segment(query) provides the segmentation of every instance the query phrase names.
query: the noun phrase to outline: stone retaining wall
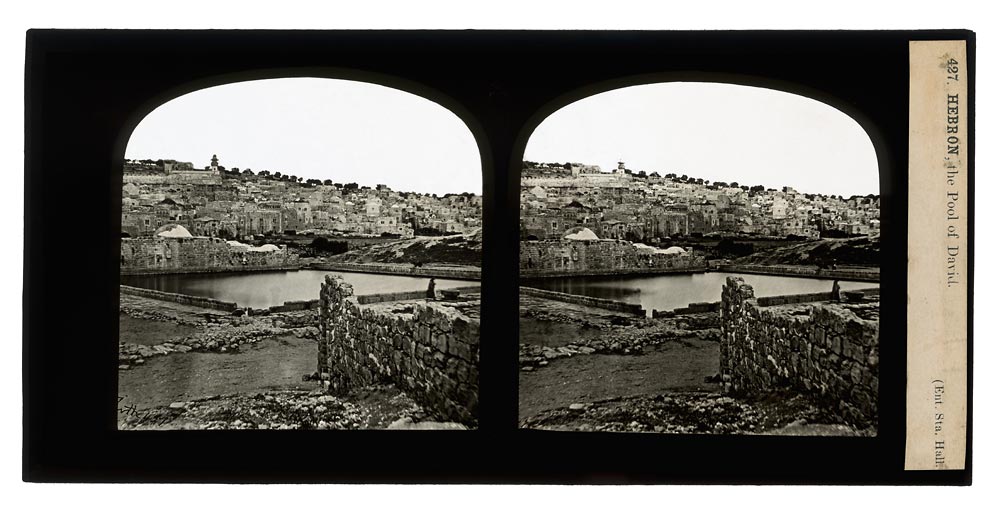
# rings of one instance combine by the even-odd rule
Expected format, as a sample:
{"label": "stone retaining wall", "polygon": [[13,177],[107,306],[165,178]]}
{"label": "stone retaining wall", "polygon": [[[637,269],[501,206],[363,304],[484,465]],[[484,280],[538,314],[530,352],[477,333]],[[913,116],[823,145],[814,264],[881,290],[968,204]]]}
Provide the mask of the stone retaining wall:
{"label": "stone retaining wall", "polygon": [[734,391],[759,392],[790,389],[813,395],[822,403],[830,406],[847,422],[862,425],[877,423],[879,322],[860,318],[847,305],[834,303],[790,304],[774,307],[762,307],[754,297],[753,289],[738,277],[728,277],[722,291],[721,314],[720,372],[727,387]]}
{"label": "stone retaining wall", "polygon": [[241,265],[238,267],[200,267],[186,268],[182,270],[174,269],[132,269],[120,268],[120,275],[129,276],[164,275],[184,273],[188,274],[232,273],[237,272],[255,272],[278,271],[295,271],[302,268],[298,265]]}
{"label": "stone retaining wall", "polygon": [[649,268],[629,268],[598,270],[594,269],[578,270],[537,270],[539,269],[527,270],[523,269],[519,271],[519,276],[526,279],[535,278],[574,277],[601,276],[623,276],[646,275],[687,274],[707,272],[705,266],[695,265],[697,266],[659,269]]}
{"label": "stone retaining wall", "polygon": [[218,271],[244,271],[278,269],[298,266],[298,256],[290,252],[285,248],[280,248],[269,251],[253,251],[244,247],[231,245],[223,239],[207,237],[139,237],[135,238],[123,238],[121,242],[120,269],[122,274],[143,274]]}
{"label": "stone retaining wall", "polygon": [[839,269],[835,270],[825,269],[817,271],[815,267],[803,266],[732,264],[724,264],[716,267],[718,271],[730,273],[741,273],[814,278],[820,278],[859,281],[880,282],[880,269]]}
{"label": "stone retaining wall", "polygon": [[652,310],[651,317],[656,318],[669,318],[677,315],[696,314],[714,312],[718,312],[721,304],[721,302],[698,302],[690,304],[686,307],[679,308],[667,311]]}
{"label": "stone retaining wall", "polygon": [[427,409],[448,419],[475,425],[478,411],[479,320],[463,314],[458,310],[461,300],[454,302],[411,301],[404,303],[391,302],[362,304],[353,295],[353,288],[338,275],[328,275],[321,288],[320,309],[320,338],[318,352],[318,373],[334,392],[342,392],[354,387],[390,382],[411,394]]}
{"label": "stone retaining wall", "polygon": [[[757,305],[761,307],[766,307],[791,304],[827,301],[832,301],[832,290],[825,292],[773,296],[757,298]],[[865,288],[867,289],[843,290],[841,292],[842,297],[846,292],[852,292],[861,293],[867,296],[879,294],[880,288]]]}
{"label": "stone retaining wall", "polygon": [[606,299],[565,293],[522,286],[520,286],[520,293],[528,295],[560,301],[582,305],[591,306],[613,311],[629,313],[638,316],[645,316],[646,312],[641,305]]}
{"label": "stone retaining wall", "polygon": [[[426,299],[426,290],[420,291],[415,291],[388,293],[381,293],[365,295],[360,295],[355,297],[357,302],[362,305],[387,302]],[[438,290],[436,296],[443,297],[443,291],[453,291],[460,294],[478,293],[482,290],[480,286],[469,286]]]}
{"label": "stone retaining wall", "polygon": [[582,240],[561,239],[552,241],[524,241],[520,242],[519,267],[521,277],[581,276],[596,275],[620,275],[704,271],[706,266],[704,257],[689,252],[677,254],[653,253],[644,252],[628,241],[614,239]]}
{"label": "stone retaining wall", "polygon": [[[799,303],[826,301],[832,300],[832,292],[825,292],[773,296],[756,298],[758,306],[765,307]],[[651,318],[666,318],[678,315],[718,312],[721,306],[721,302],[696,302],[684,307],[666,311],[651,310]],[[849,292],[861,293],[867,296],[879,294],[880,288],[863,288],[865,289],[843,290],[842,294]]]}
{"label": "stone retaining wall", "polygon": [[120,285],[120,294],[126,294],[194,306],[215,310],[223,311],[231,313],[238,308],[237,304],[233,302],[226,302],[210,298],[200,297],[174,293],[170,293],[124,285]]}
{"label": "stone retaining wall", "polygon": [[313,310],[318,309],[320,303],[318,299],[314,300],[288,301],[279,306],[272,306],[267,309],[270,313],[289,312],[307,310]]}
{"label": "stone retaining wall", "polygon": [[312,265],[311,268],[321,270],[354,272],[426,277],[433,278],[445,278],[475,280],[481,280],[481,269],[453,269],[428,266],[415,267],[411,265],[401,264],[367,263],[328,262]]}

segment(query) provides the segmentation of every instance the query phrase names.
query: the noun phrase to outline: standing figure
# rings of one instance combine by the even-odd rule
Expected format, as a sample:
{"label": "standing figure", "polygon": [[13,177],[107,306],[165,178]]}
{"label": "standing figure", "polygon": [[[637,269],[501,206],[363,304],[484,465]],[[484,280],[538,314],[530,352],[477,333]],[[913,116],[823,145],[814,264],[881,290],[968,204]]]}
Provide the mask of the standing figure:
{"label": "standing figure", "polygon": [[832,291],[832,300],[836,302],[841,302],[841,289],[839,285],[839,280],[835,279],[833,284]]}
{"label": "standing figure", "polygon": [[435,291],[435,279],[431,278],[429,282],[426,295],[428,300],[432,300],[436,298]]}

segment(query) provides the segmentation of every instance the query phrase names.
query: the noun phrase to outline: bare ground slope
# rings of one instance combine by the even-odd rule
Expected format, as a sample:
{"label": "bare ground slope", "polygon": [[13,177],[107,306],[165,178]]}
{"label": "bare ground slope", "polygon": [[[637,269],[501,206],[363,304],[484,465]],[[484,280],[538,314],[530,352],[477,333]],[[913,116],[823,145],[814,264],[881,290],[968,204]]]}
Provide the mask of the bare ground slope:
{"label": "bare ground slope", "polygon": [[826,239],[773,248],[735,259],[734,263],[743,264],[768,265],[827,265],[834,262],[840,265],[875,267],[880,265],[879,254],[880,240],[863,237],[846,239]]}
{"label": "bare ground slope", "polygon": [[443,263],[459,265],[482,266],[482,231],[478,230],[473,233],[434,237],[424,236],[376,244],[350,251],[330,258],[332,262],[367,263],[371,262],[386,263],[415,264]]}

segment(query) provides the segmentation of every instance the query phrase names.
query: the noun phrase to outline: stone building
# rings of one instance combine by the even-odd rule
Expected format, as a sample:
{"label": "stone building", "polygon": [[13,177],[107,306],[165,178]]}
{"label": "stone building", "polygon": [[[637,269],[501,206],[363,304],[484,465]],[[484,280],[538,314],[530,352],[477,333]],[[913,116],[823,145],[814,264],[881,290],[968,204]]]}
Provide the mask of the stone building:
{"label": "stone building", "polygon": [[256,270],[263,269],[279,269],[297,266],[297,256],[288,252],[286,248],[273,245],[257,247],[213,237],[195,237],[185,227],[175,224],[168,224],[157,229],[152,237],[122,238],[120,263],[122,273],[152,273]]}
{"label": "stone building", "polygon": [[522,276],[589,275],[704,270],[706,264],[703,257],[678,247],[660,249],[619,239],[598,239],[590,229],[572,229],[562,240],[522,241],[520,245],[519,266]]}

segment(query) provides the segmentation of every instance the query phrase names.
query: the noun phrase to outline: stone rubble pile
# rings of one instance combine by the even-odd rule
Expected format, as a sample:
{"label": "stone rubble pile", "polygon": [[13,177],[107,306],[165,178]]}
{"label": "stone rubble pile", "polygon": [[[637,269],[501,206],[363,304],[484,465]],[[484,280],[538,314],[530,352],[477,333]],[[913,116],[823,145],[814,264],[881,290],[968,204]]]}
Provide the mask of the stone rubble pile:
{"label": "stone rubble pile", "polygon": [[[213,324],[203,323],[204,331],[189,336],[176,338],[160,344],[151,346],[133,344],[123,340],[119,344],[119,369],[126,370],[133,366],[144,364],[148,358],[176,353],[185,353],[191,351],[203,352],[232,353],[240,351],[240,345],[253,344],[270,337],[281,336],[293,336],[305,339],[318,340],[320,333],[315,312],[302,311],[275,314],[253,317],[218,317]],[[157,314],[142,310],[130,309],[138,318],[151,319]],[[169,316],[163,315],[161,321],[166,321]]]}
{"label": "stone rubble pile", "polygon": [[755,397],[732,397],[717,393],[672,393],[663,395],[615,398],[589,403],[573,403],[566,407],[547,411],[522,421],[520,428],[589,431],[676,433],[699,434],[749,434],[764,433],[790,426],[808,426],[831,427],[832,435],[875,435],[872,427],[852,427],[837,424],[836,417],[816,406],[808,397],[796,394]]}
{"label": "stone rubble pile", "polygon": [[[696,338],[704,340],[718,341],[720,337],[718,326],[718,315],[713,313],[684,316],[667,319],[637,319],[632,326],[625,327],[613,326],[609,324],[600,326],[605,333],[600,336],[578,340],[563,346],[553,347],[531,344],[519,344],[519,363],[521,370],[529,372],[548,365],[552,360],[580,355],[600,354],[617,355],[640,355],[650,346],[654,347],[663,343],[684,338]],[[546,315],[549,319],[559,317]],[[589,328],[596,328],[592,323]]]}
{"label": "stone rubble pile", "polygon": [[235,394],[207,397],[172,403],[168,406],[137,410],[128,414],[119,424],[120,429],[161,429],[165,428],[211,430],[233,430],[336,429],[407,428],[430,429],[438,428],[463,429],[468,427],[455,423],[443,423],[428,416],[420,406],[404,393],[389,387],[373,387],[359,390],[358,394],[347,397],[334,396],[321,389],[311,391],[281,390],[249,394]]}

